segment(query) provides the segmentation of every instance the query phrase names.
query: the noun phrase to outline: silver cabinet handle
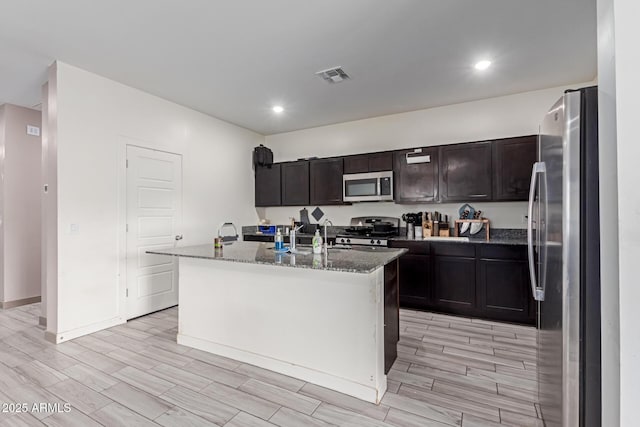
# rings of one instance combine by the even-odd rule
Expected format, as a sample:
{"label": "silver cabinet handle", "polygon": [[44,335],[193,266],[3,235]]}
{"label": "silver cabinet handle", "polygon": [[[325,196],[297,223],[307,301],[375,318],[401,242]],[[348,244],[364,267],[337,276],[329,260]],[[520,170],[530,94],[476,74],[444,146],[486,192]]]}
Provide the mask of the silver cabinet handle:
{"label": "silver cabinet handle", "polygon": [[176,235],[175,238],[176,241],[182,240],[183,239],[183,235]]}
{"label": "silver cabinet handle", "polygon": [[544,299],[544,292],[538,287],[535,269],[533,241],[533,207],[538,174],[545,173],[546,171],[546,166],[544,162],[537,162],[533,164],[529,195],[529,199],[527,225],[527,234],[528,256],[530,275],[531,288],[534,299],[540,301]]}

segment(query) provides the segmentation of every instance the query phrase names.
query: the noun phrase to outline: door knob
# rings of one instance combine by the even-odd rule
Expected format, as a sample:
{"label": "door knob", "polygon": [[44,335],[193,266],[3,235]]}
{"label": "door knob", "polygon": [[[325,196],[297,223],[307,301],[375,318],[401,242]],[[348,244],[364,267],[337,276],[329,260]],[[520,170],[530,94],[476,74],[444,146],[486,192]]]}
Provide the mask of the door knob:
{"label": "door knob", "polygon": [[176,241],[182,240],[183,238],[183,236],[181,235],[176,235],[175,238]]}

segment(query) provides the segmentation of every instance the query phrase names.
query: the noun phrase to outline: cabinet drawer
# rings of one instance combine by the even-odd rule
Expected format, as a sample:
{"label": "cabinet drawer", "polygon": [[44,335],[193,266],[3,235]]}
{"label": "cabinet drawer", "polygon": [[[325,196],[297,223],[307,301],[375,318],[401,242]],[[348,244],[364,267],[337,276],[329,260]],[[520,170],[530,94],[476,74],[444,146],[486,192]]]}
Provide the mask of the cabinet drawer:
{"label": "cabinet drawer", "polygon": [[527,247],[523,245],[504,245],[482,244],[479,247],[480,258],[489,259],[498,259],[521,260],[527,260]]}
{"label": "cabinet drawer", "polygon": [[423,255],[428,255],[430,252],[430,246],[429,242],[421,241],[392,240],[390,240],[387,246],[394,248],[405,248],[409,250],[408,254]]}
{"label": "cabinet drawer", "polygon": [[431,250],[434,255],[452,256],[465,257],[475,257],[475,244],[461,243],[431,243]]}

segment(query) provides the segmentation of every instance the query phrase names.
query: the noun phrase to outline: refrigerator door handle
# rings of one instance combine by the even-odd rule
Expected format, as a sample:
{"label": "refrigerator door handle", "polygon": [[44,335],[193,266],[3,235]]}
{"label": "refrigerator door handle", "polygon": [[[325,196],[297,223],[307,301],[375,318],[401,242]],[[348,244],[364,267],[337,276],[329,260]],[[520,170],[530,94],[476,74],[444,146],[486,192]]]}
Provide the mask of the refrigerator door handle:
{"label": "refrigerator door handle", "polygon": [[533,164],[532,173],[529,196],[527,231],[528,257],[530,274],[530,278],[532,293],[535,300],[540,301],[544,300],[544,290],[538,286],[535,267],[533,237],[533,207],[535,199],[535,195],[538,179],[538,175],[546,172],[546,166],[544,162],[537,162]]}

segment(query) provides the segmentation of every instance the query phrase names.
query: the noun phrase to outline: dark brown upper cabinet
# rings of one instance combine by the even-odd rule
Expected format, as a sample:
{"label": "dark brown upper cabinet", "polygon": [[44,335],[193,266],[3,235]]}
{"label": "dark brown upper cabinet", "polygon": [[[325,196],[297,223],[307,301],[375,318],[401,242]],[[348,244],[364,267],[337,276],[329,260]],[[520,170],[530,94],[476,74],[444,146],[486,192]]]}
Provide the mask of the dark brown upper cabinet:
{"label": "dark brown upper cabinet", "polygon": [[483,200],[492,200],[492,142],[479,142],[449,145],[440,147],[440,201],[445,202]]}
{"label": "dark brown upper cabinet", "polygon": [[309,161],[310,173],[310,205],[332,205],[343,204],[343,158],[330,158],[328,159],[318,159]]}
{"label": "dark brown upper cabinet", "polygon": [[348,156],[344,158],[344,174],[365,173],[372,172],[389,171],[393,169],[393,152],[382,152],[380,153],[376,153]]}
{"label": "dark brown upper cabinet", "polygon": [[283,206],[304,206],[309,205],[309,161],[296,161],[292,162],[281,163],[281,197]]}
{"label": "dark brown upper cabinet", "polygon": [[255,172],[255,207],[281,206],[281,164],[274,164],[270,166],[257,166]]}
{"label": "dark brown upper cabinet", "polygon": [[394,152],[393,157],[394,185],[394,201],[397,203],[407,203],[430,202],[437,201],[438,197],[438,147],[429,147],[416,150],[422,150],[420,154],[424,157],[429,156],[430,161],[418,163],[408,163],[407,154],[415,155],[416,149],[402,150]]}
{"label": "dark brown upper cabinet", "polygon": [[537,155],[537,135],[503,139],[494,141],[493,146],[493,180],[494,186],[493,199],[503,201],[524,201],[528,200],[532,166],[536,159]]}
{"label": "dark brown upper cabinet", "polygon": [[344,173],[346,174],[365,173],[369,172],[369,154],[363,154],[361,155],[357,155],[344,157]]}

